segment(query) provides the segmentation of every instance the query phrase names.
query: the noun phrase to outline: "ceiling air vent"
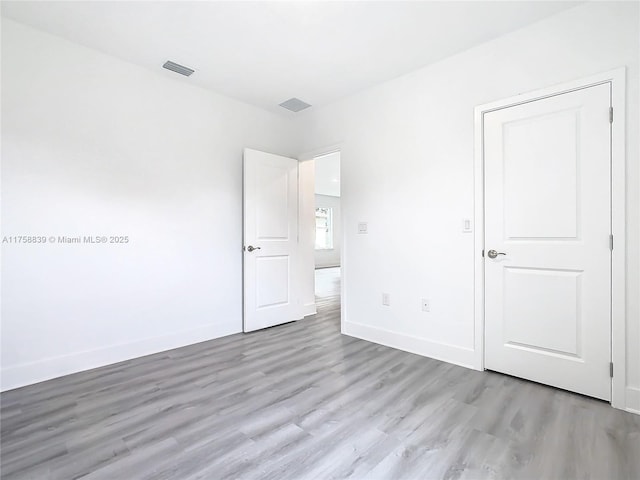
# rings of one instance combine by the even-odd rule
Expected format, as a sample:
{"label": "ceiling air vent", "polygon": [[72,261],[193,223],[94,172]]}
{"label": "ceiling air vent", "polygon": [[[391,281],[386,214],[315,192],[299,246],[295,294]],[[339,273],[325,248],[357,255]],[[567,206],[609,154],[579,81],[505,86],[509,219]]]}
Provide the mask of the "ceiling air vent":
{"label": "ceiling air vent", "polygon": [[189,68],[170,61],[168,61],[164,63],[163,68],[170,70],[185,76],[190,76],[195,70]]}
{"label": "ceiling air vent", "polygon": [[278,105],[284,108],[293,112],[298,112],[312,106],[304,102],[297,98],[291,98]]}

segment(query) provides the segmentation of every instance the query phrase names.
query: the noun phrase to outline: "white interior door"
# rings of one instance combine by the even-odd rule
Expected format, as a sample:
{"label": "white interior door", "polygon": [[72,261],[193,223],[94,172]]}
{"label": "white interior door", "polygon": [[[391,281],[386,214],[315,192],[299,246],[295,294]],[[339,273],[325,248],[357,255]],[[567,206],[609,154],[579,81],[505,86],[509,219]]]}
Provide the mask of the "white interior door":
{"label": "white interior door", "polygon": [[244,265],[243,285],[244,289],[244,331],[248,332],[284,323],[301,318],[296,289],[296,282],[298,243],[298,160],[249,149],[244,150]]}
{"label": "white interior door", "polygon": [[610,401],[611,380],[609,372],[610,352],[611,262],[610,239],[611,225],[610,202],[610,84],[607,83],[487,113],[484,117],[485,188],[485,364],[486,368]]}

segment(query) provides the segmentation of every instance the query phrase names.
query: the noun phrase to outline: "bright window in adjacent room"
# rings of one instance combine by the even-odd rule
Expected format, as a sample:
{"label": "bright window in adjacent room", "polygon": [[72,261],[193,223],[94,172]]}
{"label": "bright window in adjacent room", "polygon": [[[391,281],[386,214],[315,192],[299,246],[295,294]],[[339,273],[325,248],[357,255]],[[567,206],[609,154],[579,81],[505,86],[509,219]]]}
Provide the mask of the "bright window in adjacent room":
{"label": "bright window in adjacent room", "polygon": [[332,207],[318,207],[315,212],[316,226],[316,233],[315,248],[318,250],[329,249],[333,249],[333,236],[332,213]]}

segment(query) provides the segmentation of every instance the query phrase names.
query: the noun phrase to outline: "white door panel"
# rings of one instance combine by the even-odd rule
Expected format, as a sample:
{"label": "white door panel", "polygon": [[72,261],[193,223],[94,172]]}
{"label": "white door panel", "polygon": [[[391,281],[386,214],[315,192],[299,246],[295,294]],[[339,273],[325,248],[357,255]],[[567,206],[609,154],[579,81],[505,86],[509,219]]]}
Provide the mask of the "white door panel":
{"label": "white door panel", "polygon": [[298,164],[297,160],[245,148],[244,158],[244,331],[247,332],[299,319],[301,310],[298,304],[295,279],[298,248]]}
{"label": "white door panel", "polygon": [[290,287],[289,283],[290,269],[290,257],[287,255],[276,255],[270,256],[260,255],[256,255],[255,261],[256,283],[260,288],[256,290],[256,309],[290,304]]}
{"label": "white door panel", "polygon": [[[603,399],[610,399],[610,308],[611,256],[609,246],[610,218],[610,128],[608,112],[610,103],[610,84],[603,84],[487,113],[484,118],[485,178],[485,364],[487,368]],[[504,254],[493,258],[486,256],[490,249]]]}
{"label": "white door panel", "polygon": [[[504,198],[506,238],[511,239],[537,238],[543,239],[576,237],[576,208],[577,204],[576,191],[577,156],[576,133],[578,120],[576,110],[571,109],[546,113],[542,115],[503,123]],[[550,212],[554,215],[541,215],[540,212]]]}

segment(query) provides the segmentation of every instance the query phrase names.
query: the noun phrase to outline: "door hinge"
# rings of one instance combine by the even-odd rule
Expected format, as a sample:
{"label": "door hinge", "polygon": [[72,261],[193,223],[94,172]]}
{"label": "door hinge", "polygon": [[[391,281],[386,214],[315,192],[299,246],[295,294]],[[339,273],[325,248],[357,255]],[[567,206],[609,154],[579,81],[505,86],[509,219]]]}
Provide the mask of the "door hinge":
{"label": "door hinge", "polygon": [[609,369],[610,377],[613,378],[613,362],[610,362],[609,367]]}
{"label": "door hinge", "polygon": [[613,234],[610,234],[609,237],[609,246],[611,251],[613,251],[614,245],[614,239]]}
{"label": "door hinge", "polygon": [[613,123],[613,107],[610,107],[609,110],[609,119],[610,123]]}

